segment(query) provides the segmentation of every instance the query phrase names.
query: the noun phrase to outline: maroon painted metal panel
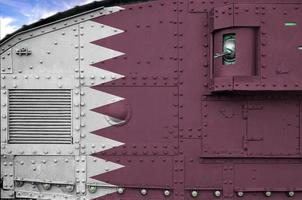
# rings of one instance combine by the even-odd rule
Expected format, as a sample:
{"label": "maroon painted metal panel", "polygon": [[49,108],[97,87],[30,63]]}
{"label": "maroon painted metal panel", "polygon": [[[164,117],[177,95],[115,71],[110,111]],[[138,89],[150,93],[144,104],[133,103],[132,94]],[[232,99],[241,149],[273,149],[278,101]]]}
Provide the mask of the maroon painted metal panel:
{"label": "maroon painted metal panel", "polygon": [[[140,86],[144,85],[155,86],[167,86],[176,85],[178,76],[177,65],[177,12],[174,11],[178,6],[171,1],[157,1],[150,3],[143,3],[123,6],[125,10],[114,14],[94,19],[95,22],[115,27],[126,31],[125,32],[114,36],[92,42],[95,44],[123,52],[126,54],[117,58],[94,64],[97,67],[115,72],[125,75],[125,78],[112,82],[107,85],[131,85]],[[156,13],[161,13],[160,15]]]}
{"label": "maroon painted metal panel", "polygon": [[[234,4],[233,18],[229,17],[231,9],[229,9],[229,14],[225,9],[227,6],[220,7],[215,9],[212,17],[214,44],[213,49],[213,53],[222,52],[223,34],[228,33],[236,33],[236,63],[231,66],[221,66],[221,59],[215,59],[212,66],[214,73],[212,91],[224,91],[228,90],[247,91],[261,91],[265,90],[284,91],[301,90],[301,78],[302,72],[300,67],[298,66],[301,61],[301,52],[298,48],[301,42],[299,36],[302,30],[297,24],[301,24],[302,13],[297,11],[301,9],[301,4]],[[222,76],[234,78],[233,88],[225,87],[220,87],[224,84],[214,79]],[[288,21],[295,25],[287,25]]]}
{"label": "maroon painted metal panel", "polygon": [[[124,56],[95,64],[96,67],[123,74],[125,78],[94,87],[95,89],[123,97],[124,101],[95,109],[94,111],[118,118],[127,118],[127,123],[95,131],[95,134],[104,136],[125,143],[125,145],[94,155],[121,164],[126,167],[94,177],[97,179],[126,188],[126,192],[121,195],[113,194],[100,198],[107,199],[137,200],[142,199],[166,199],[181,200],[198,199],[202,200],[225,199],[245,199],[249,200],[266,199],[264,192],[273,191],[272,200],[286,200],[288,191],[295,191],[294,199],[302,199],[302,137],[301,133],[302,115],[300,75],[301,51],[290,49],[295,45],[301,43],[301,4],[284,4],[284,1],[257,1],[165,0],[124,5],[125,11],[94,19],[94,21],[126,30],[125,33],[93,42],[96,44],[124,52]],[[234,66],[223,66],[221,60],[213,60],[213,54],[222,49],[223,34],[232,32],[237,35],[238,61]],[[124,105],[130,110],[130,116],[117,115],[112,111]],[[142,196],[138,191],[143,188],[148,188],[148,195]],[[298,26],[288,27],[283,23],[296,21]],[[172,193],[165,197],[163,193],[166,188]],[[244,192],[244,197],[238,197],[236,192]],[[219,197],[215,197],[215,191],[221,192]],[[199,194],[195,197],[191,196],[193,191]]]}
{"label": "maroon painted metal panel", "polygon": [[[96,89],[125,98],[128,105],[129,119],[127,119],[125,123],[118,126],[111,126],[107,128],[95,131],[94,132],[95,134],[100,135],[125,143],[125,145],[111,149],[102,153],[106,155],[169,155],[173,155],[177,152],[178,138],[178,111],[176,106],[178,102],[177,93],[177,88],[173,87],[94,87]],[[93,110],[103,114],[108,114],[108,108],[114,106],[114,104],[110,104]],[[110,111],[108,115],[114,117]]]}
{"label": "maroon painted metal panel", "polygon": [[202,137],[203,156],[244,156],[243,141],[244,137],[246,133],[246,120],[243,111],[244,105],[245,107],[245,102],[231,100],[233,101],[211,101],[203,102],[203,139]]}
{"label": "maroon painted metal panel", "polygon": [[[265,101],[249,101],[247,107],[248,111],[247,130],[247,138],[245,138],[247,143],[248,155],[253,156],[253,155],[280,156],[298,156],[300,151],[299,143],[300,133],[300,126],[299,102],[291,100],[285,101],[273,101],[267,100]],[[263,119],[270,119],[264,121]]]}

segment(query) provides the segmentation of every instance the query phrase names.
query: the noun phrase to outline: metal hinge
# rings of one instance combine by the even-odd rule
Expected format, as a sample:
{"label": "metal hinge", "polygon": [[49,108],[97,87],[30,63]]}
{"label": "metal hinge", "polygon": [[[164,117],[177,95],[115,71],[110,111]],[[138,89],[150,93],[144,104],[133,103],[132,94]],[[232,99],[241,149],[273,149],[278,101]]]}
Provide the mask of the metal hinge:
{"label": "metal hinge", "polygon": [[27,48],[20,48],[22,49],[18,49],[16,53],[17,55],[21,56],[26,55],[24,56],[28,56],[32,54],[32,51]]}

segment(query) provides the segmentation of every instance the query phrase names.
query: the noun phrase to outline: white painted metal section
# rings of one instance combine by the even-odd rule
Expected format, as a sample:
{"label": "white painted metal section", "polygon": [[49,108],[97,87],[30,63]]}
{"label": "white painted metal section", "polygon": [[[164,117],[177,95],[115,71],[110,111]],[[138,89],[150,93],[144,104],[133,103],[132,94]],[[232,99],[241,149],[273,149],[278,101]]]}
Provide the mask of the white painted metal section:
{"label": "white painted metal section", "polygon": [[[104,151],[122,145],[124,143],[90,133],[97,130],[109,127],[115,124],[108,121],[110,117],[90,110],[91,109],[110,104],[124,99],[124,98],[89,88],[91,86],[108,82],[125,77],[122,75],[93,67],[92,64],[114,58],[125,54],[118,51],[92,44],[93,41],[123,33],[125,31],[88,20],[97,16],[108,15],[124,9],[120,7],[108,7],[55,23],[21,33],[1,44],[1,67],[5,65],[5,70],[1,71],[1,175],[11,171],[12,175],[8,174],[4,182],[6,191],[1,193],[1,197],[14,198],[14,190],[17,198],[58,199],[91,199],[109,194],[117,191],[117,186],[93,179],[93,176],[122,168],[122,165],[89,156],[91,154]],[[7,95],[9,89],[71,89],[72,95],[72,130],[73,144],[9,144],[7,138],[7,123],[8,107]],[[22,48],[26,48],[31,51],[31,55],[17,56],[16,52]],[[16,164],[15,172],[12,165],[2,163],[7,157],[11,158],[16,157],[11,162]],[[96,193],[91,193],[86,189],[91,183],[98,186]],[[72,184],[76,188],[71,192],[66,190],[66,184]],[[44,183],[53,183],[51,189],[47,190],[42,187]],[[14,180],[23,182],[22,186],[18,187],[14,186]]]}
{"label": "white painted metal section", "polygon": [[12,50],[10,49],[9,48],[6,52],[1,54],[0,57],[0,63],[1,73],[3,74],[12,73],[13,71],[12,63],[13,65],[12,56]]}

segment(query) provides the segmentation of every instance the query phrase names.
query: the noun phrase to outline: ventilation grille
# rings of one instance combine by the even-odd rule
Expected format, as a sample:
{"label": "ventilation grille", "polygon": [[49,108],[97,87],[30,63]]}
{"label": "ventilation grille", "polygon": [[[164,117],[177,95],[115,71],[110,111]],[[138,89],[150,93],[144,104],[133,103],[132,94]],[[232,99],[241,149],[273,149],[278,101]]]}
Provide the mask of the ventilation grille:
{"label": "ventilation grille", "polygon": [[72,108],[71,104],[72,100],[71,94],[71,90],[61,89],[42,89],[44,90],[36,89],[32,90],[28,89],[17,89],[13,90],[9,90],[9,107],[8,111],[9,117],[9,143],[18,144],[68,144],[72,143],[71,129],[72,125],[72,119],[71,114]]}

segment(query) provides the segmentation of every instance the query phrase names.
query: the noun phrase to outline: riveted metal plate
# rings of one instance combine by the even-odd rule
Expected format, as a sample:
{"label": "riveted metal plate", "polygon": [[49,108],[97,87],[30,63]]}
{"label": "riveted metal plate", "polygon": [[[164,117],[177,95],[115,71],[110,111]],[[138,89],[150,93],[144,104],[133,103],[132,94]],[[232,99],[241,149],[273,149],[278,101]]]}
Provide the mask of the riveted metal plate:
{"label": "riveted metal plate", "polygon": [[28,144],[9,144],[1,143],[1,155],[78,155],[79,153],[79,144],[34,144],[36,145]]}
{"label": "riveted metal plate", "polygon": [[8,74],[13,72],[13,64],[12,53],[12,49],[8,49],[8,50],[2,53],[1,52],[0,59],[0,66],[1,74]]}
{"label": "riveted metal plate", "polygon": [[8,91],[6,90],[1,90],[1,113],[1,127],[0,125],[1,131],[1,149],[3,144],[7,143],[8,139],[8,116],[7,118],[8,114],[7,108],[8,102]]}
{"label": "riveted metal plate", "polygon": [[76,186],[76,194],[84,196],[86,193],[86,160],[86,156],[75,156],[75,172]]}
{"label": "riveted metal plate", "polygon": [[[179,117],[179,138],[200,138],[202,125],[201,122],[201,102],[202,94],[207,90],[209,74],[209,64],[208,60],[210,43],[209,38],[208,22],[207,15],[204,13],[195,14],[193,15],[187,12],[184,12],[187,8],[185,3],[179,5],[179,10],[183,10],[183,12],[179,12],[178,45],[182,48],[179,48],[179,57],[178,61],[179,73],[179,82],[178,86],[179,90],[178,95],[179,103],[178,101]],[[196,49],[193,52],[192,49]]]}
{"label": "riveted metal plate", "polygon": [[[104,47],[122,52],[125,55],[121,55],[112,59],[96,63],[93,66],[120,74],[124,75],[124,78],[114,81],[106,83],[105,85],[118,86],[175,86],[177,83],[177,61],[178,63],[177,53],[178,49],[184,47],[177,45],[177,13],[176,11],[177,5],[175,1],[157,1],[123,6],[125,9],[117,14],[116,13],[114,18],[107,16],[94,18],[93,21],[101,25],[109,26],[123,30],[124,33],[116,34],[114,36],[103,38],[101,34],[99,39],[92,43],[99,46],[97,48]],[[165,38],[165,42],[161,42],[161,38]],[[154,13],[163,13],[160,15],[154,15]]]}
{"label": "riveted metal plate", "polygon": [[[248,111],[247,130],[247,136],[244,141],[247,143],[248,155],[251,156],[255,155],[259,156],[263,155],[270,156],[285,156],[283,157],[292,156],[299,156],[300,152],[300,147],[299,143],[300,137],[300,114],[299,112],[300,106],[298,101],[291,100],[287,100],[277,101],[268,100],[266,101],[249,101],[247,107]],[[270,120],[263,123],[263,118]]]}
{"label": "riveted metal plate", "polygon": [[32,182],[36,182],[66,184],[75,184],[75,161],[73,156],[16,156],[14,160],[15,166],[15,170],[14,179],[17,180]]}
{"label": "riveted metal plate", "polygon": [[213,8],[214,7],[219,7],[225,5],[226,5],[234,3],[234,0],[225,0],[221,1],[209,0],[187,0],[187,1],[189,12],[194,13],[206,12],[210,12]]}
{"label": "riveted metal plate", "polygon": [[1,155],[1,174],[2,188],[0,189],[9,190],[13,190],[14,188],[14,157],[12,156],[5,155]]}
{"label": "riveted metal plate", "polygon": [[243,143],[243,139],[246,133],[246,119],[244,118],[242,109],[247,102],[241,101],[237,101],[233,100],[231,101],[206,101],[202,103],[203,112],[203,116],[202,120],[203,124],[202,147],[203,156],[243,156],[245,153],[242,145]]}
{"label": "riveted metal plate", "polygon": [[[122,97],[129,103],[129,112],[131,112],[129,120],[124,124],[102,127],[101,121],[105,119],[102,114],[104,106],[94,109],[95,115],[99,115],[98,124],[95,125],[95,129],[92,129],[93,133],[100,137],[105,137],[124,143],[123,145],[101,153],[108,155],[174,155],[177,151],[177,146],[178,134],[177,130],[178,126],[177,99],[177,88],[173,87],[127,87],[127,90],[123,87],[103,87],[96,87],[97,90]],[[101,99],[98,103],[102,104]],[[160,111],[165,110],[165,113]],[[110,112],[107,114],[110,116]],[[108,148],[104,148],[105,151]]]}
{"label": "riveted metal plate", "polygon": [[[59,31],[56,31],[26,40],[19,43],[13,47],[12,52],[14,72],[13,74],[7,74],[6,77],[1,79],[1,86],[8,89],[17,88],[46,88],[74,88],[79,82],[79,80],[75,78],[74,71],[79,72],[78,47],[78,26],[73,26]],[[32,54],[28,56],[23,56],[21,57],[15,54],[17,50],[24,47],[31,47]]]}
{"label": "riveted metal plate", "polygon": [[[173,177],[172,173],[173,165],[173,156],[110,156],[101,156],[97,155],[97,156],[109,161],[125,166],[125,167],[105,173],[94,176],[94,179],[116,185],[124,187],[149,188],[172,188],[173,182]],[[152,171],[153,176],[148,176],[146,175]]]}
{"label": "riveted metal plate", "polygon": [[253,191],[266,191],[270,188],[274,188],[274,191],[287,191],[293,188],[298,191],[302,191],[302,182],[301,184],[302,178],[302,163],[290,164],[275,164],[237,164],[234,169],[235,171],[234,187],[235,187],[237,191],[248,191],[246,192]]}
{"label": "riveted metal plate", "polygon": [[51,188],[50,188],[46,190],[44,189],[42,184],[36,183],[30,183],[26,182],[25,184],[20,187],[16,188],[15,193],[16,198],[27,199],[38,199],[43,200],[56,199],[61,200],[65,199],[69,200],[73,200],[77,199],[75,192],[70,192],[66,191],[66,189],[64,185],[51,185]]}

